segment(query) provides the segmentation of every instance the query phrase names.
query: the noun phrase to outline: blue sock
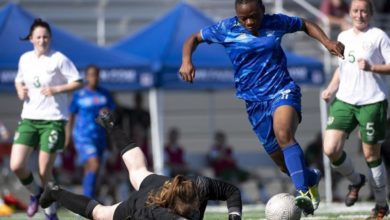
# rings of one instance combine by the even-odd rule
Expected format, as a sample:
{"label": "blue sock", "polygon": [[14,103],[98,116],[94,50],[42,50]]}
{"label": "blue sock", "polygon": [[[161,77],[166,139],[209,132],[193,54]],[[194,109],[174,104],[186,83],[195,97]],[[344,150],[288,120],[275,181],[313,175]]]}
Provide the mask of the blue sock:
{"label": "blue sock", "polygon": [[83,189],[84,195],[90,198],[93,198],[95,190],[97,175],[95,172],[88,172],[84,175],[83,180]]}
{"label": "blue sock", "polygon": [[283,149],[284,159],[285,157],[285,163],[290,174],[290,176],[295,186],[296,190],[304,192],[307,192],[308,190],[307,172],[305,171],[307,170],[304,159],[304,154],[299,144],[295,143]]}
{"label": "blue sock", "polygon": [[317,184],[317,175],[312,169],[308,168],[306,169],[306,173],[308,184],[308,186],[313,186]]}

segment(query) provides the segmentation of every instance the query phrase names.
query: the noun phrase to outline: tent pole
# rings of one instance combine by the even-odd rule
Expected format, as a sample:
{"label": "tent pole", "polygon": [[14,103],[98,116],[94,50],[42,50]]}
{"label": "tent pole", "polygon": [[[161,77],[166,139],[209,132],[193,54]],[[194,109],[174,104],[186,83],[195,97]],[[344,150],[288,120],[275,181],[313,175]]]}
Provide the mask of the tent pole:
{"label": "tent pole", "polygon": [[[332,183],[332,179],[330,161],[328,157],[324,154],[323,155],[323,160],[325,176],[325,190],[326,200],[327,204],[330,204],[333,200]],[[324,89],[325,88],[321,87],[320,92],[320,96],[319,98],[320,102],[321,122],[322,126],[321,126],[323,137],[323,141],[326,128],[327,123],[328,113],[327,109],[328,109],[327,103],[323,100],[322,99],[321,94]],[[324,63],[325,78],[326,80],[331,72],[332,63],[332,59],[331,54],[327,52],[329,51],[324,50],[323,49],[324,53],[323,61]],[[331,33],[329,21],[326,17],[327,16],[323,16],[324,27],[323,29],[327,36],[330,36]]]}
{"label": "tent pole", "polygon": [[[328,157],[324,154],[323,155],[324,172],[325,186],[325,193],[326,203],[329,204],[333,201],[332,195],[332,180],[330,162]],[[326,128],[327,122],[327,105],[325,101],[321,99],[321,94],[324,89],[322,88],[321,87],[320,92],[319,102],[320,106],[321,122],[322,140],[324,140],[324,136]]]}
{"label": "tent pole", "polygon": [[106,32],[105,28],[106,24],[105,13],[107,2],[107,0],[99,0],[97,10],[97,34],[97,44],[101,46],[104,46],[106,42]]}
{"label": "tent pole", "polygon": [[163,140],[163,134],[162,115],[163,117],[162,111],[163,107],[161,98],[162,98],[161,93],[162,91],[156,88],[154,88],[149,91],[149,104],[151,120],[151,138],[152,146],[153,160],[154,172],[158,174],[163,174],[164,166]]}

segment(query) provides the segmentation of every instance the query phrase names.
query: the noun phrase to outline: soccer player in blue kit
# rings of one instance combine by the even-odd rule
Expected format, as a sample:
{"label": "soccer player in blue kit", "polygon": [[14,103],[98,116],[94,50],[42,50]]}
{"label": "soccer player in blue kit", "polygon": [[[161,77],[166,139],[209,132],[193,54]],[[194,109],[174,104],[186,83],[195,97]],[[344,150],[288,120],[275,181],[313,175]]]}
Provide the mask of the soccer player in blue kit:
{"label": "soccer player in blue kit", "polygon": [[305,164],[303,151],[294,136],[298,125],[301,120],[301,94],[299,86],[293,81],[288,72],[286,64],[286,57],[280,45],[284,34],[300,31],[304,31],[311,37],[320,41],[332,54],[343,58],[344,45],[338,42],[331,41],[317,25],[300,17],[291,17],[281,14],[265,15],[265,8],[261,0],[235,0],[236,16],[225,19],[211,26],[202,29],[188,38],[183,46],[182,65],[179,72],[184,81],[192,82],[195,76],[195,68],[192,63],[192,53],[201,42],[216,43],[223,45],[233,64],[236,93],[238,98],[245,100],[248,117],[253,129],[266,151],[281,170],[289,175],[297,190],[296,203],[303,211],[305,215],[312,214],[318,207],[320,200],[317,187],[321,176],[320,171],[308,169]]}
{"label": "soccer player in blue kit", "polygon": [[115,104],[109,92],[99,86],[99,79],[100,71],[98,67],[94,65],[91,65],[86,68],[86,86],[82,89],[74,93],[72,101],[69,108],[70,115],[68,124],[67,141],[65,142],[69,143],[71,131],[73,134],[73,139],[78,155],[79,162],[84,165],[84,175],[82,183],[84,195],[93,198],[95,191],[97,175],[99,170],[102,156],[108,144],[105,130],[94,121],[101,111],[106,110],[112,110],[115,108]]}

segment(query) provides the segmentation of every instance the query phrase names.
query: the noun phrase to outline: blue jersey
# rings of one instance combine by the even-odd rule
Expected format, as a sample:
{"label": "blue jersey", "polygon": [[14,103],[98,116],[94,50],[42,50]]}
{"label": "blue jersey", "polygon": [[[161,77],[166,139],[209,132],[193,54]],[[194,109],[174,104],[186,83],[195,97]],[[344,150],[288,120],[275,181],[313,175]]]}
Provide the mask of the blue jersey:
{"label": "blue jersey", "polygon": [[75,141],[90,140],[90,139],[95,140],[103,138],[105,141],[106,135],[104,128],[95,122],[96,117],[99,115],[99,111],[105,108],[112,110],[115,108],[115,104],[110,94],[107,90],[106,90],[99,87],[94,91],[87,88],[84,88],[74,93],[73,98],[71,104],[69,108],[70,113],[76,114],[75,127],[74,125],[73,134]]}
{"label": "blue jersey", "polygon": [[218,43],[223,45],[233,64],[234,70],[234,77],[237,97],[249,101],[263,101],[273,99],[277,92],[292,82],[293,87],[297,87],[288,73],[286,57],[281,46],[281,41],[284,34],[295,32],[302,29],[303,21],[298,17],[291,17],[281,14],[265,15],[264,16],[261,26],[258,31],[259,36],[252,35],[250,31],[246,30],[244,26],[240,24],[237,17],[234,17],[223,20],[216,24],[202,29],[200,33],[203,39],[208,43]]}

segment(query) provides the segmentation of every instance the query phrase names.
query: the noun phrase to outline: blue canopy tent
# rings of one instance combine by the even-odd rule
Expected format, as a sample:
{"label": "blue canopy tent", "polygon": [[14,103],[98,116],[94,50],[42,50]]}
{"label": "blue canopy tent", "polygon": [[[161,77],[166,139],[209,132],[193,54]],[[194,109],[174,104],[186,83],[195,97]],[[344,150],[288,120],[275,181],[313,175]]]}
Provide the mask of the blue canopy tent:
{"label": "blue canopy tent", "polygon": [[[100,47],[80,38],[71,35],[51,24],[53,38],[51,43],[52,48],[62,52],[71,59],[79,70],[83,70],[87,65],[92,64],[98,65],[102,69],[101,76],[103,85],[110,89],[119,90],[139,89],[146,88],[152,85],[154,80],[149,68],[149,63],[147,60],[128,53],[124,54]],[[22,41],[21,38],[26,36],[35,17],[36,17],[16,4],[9,3],[0,10],[0,91],[14,91],[14,80],[20,56],[25,52],[33,49],[32,44],[28,41]]]}
{"label": "blue canopy tent", "polygon": [[[155,86],[167,89],[210,89],[233,88],[233,78],[232,65],[222,46],[212,44],[210,45],[200,44],[193,56],[193,61],[197,69],[197,76],[194,84],[189,85],[181,80],[178,75],[178,69],[181,63],[182,45],[189,36],[204,27],[216,23],[200,11],[187,3],[179,3],[174,8],[161,18],[137,33],[123,39],[112,46],[112,49],[125,53],[134,54],[152,61],[153,70],[157,73]],[[297,83],[313,85],[320,85],[324,83],[325,79],[322,63],[312,58],[297,55],[288,51],[286,54],[290,71]]]}
{"label": "blue canopy tent", "polygon": [[[189,36],[204,27],[216,23],[210,19],[197,9],[188,4],[181,2],[164,16],[139,32],[124,39],[113,45],[112,49],[125,53],[137,54],[142,57],[149,59],[152,63],[153,70],[156,74],[155,88],[150,94],[150,104],[152,120],[152,131],[153,153],[155,161],[155,170],[158,172],[163,169],[162,156],[162,124],[161,114],[162,103],[159,103],[158,93],[157,92],[160,88],[165,89],[182,89],[209,90],[229,88],[234,88],[233,77],[233,70],[232,65],[222,46],[218,45],[207,45],[203,44],[199,45],[193,56],[193,62],[197,69],[196,76],[194,83],[190,84],[183,82],[178,74],[178,70],[181,64],[182,52],[182,45]],[[300,56],[289,52],[286,53],[289,69],[296,82],[311,85],[320,85],[324,83],[325,77],[323,70],[323,66],[320,62],[311,58]]]}

